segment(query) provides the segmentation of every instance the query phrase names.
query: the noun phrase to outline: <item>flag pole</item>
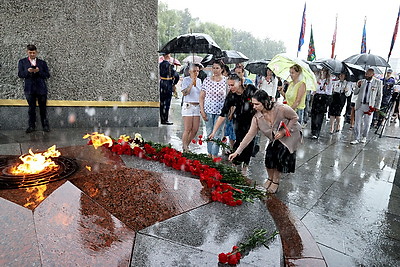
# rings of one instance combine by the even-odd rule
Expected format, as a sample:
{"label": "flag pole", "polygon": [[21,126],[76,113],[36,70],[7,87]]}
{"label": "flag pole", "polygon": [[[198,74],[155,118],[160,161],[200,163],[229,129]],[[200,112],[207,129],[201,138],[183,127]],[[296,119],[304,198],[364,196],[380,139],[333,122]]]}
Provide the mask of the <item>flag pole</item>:
{"label": "flag pole", "polygon": [[332,44],[332,50],[331,57],[332,59],[336,56],[334,54],[336,41],[337,31],[337,24],[338,14],[336,14],[335,24],[335,28],[332,41],[331,46]]}

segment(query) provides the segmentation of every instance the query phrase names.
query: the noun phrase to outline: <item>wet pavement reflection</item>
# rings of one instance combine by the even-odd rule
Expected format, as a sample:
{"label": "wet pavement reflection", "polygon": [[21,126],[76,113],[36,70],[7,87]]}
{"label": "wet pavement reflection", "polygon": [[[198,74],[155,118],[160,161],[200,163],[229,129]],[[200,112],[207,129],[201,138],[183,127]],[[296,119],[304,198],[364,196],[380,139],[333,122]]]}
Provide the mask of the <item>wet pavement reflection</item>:
{"label": "wet pavement reflection", "polygon": [[[115,136],[139,132],[147,140],[163,143],[171,143],[174,148],[181,150],[182,121],[180,115],[180,99],[173,99],[170,119],[174,122],[174,126],[73,129],[54,129],[49,133],[35,132],[29,136],[22,131],[0,131],[0,155],[19,155],[29,149],[42,150],[54,144],[75,157],[82,166],[91,165],[93,173],[82,167],[74,180],[52,183],[28,193],[25,189],[16,189],[19,193],[11,193],[7,190],[0,191],[0,202],[1,220],[0,263],[17,262],[19,266],[30,265],[55,265],[59,259],[68,262],[80,262],[84,265],[104,264],[108,266],[158,266],[163,261],[171,265],[189,265],[195,261],[197,266],[216,265],[216,255],[221,252],[229,251],[232,245],[243,240],[253,226],[279,227],[288,229],[280,239],[271,244],[271,250],[257,250],[246,257],[241,265],[247,266],[280,266],[282,253],[286,256],[286,263],[301,266],[325,266],[324,259],[328,266],[397,266],[400,261],[400,189],[394,183],[399,157],[400,132],[399,123],[389,125],[381,139],[371,131],[366,144],[350,145],[353,135],[346,123],[341,132],[331,135],[327,131],[329,122],[324,123],[319,140],[309,140],[309,126],[304,129],[304,144],[298,152],[296,173],[284,175],[278,192],[274,198],[253,204],[247,204],[235,210],[218,203],[211,203],[197,180],[170,169],[144,161],[136,161],[129,157],[120,157],[103,150],[94,151],[82,138],[84,134],[96,131]],[[261,185],[267,178],[263,156],[267,140],[261,137],[261,150],[251,161],[248,174],[250,179]],[[134,190],[134,184],[116,189],[121,179],[132,174],[135,168],[146,179],[134,181],[143,189]],[[127,214],[150,214],[149,206],[158,208],[154,221],[149,221],[144,218],[132,219]],[[191,144],[190,149],[196,153],[206,153],[206,145]],[[141,196],[139,205],[125,199],[135,192]],[[120,174],[113,175],[115,186],[104,178],[119,169]],[[243,225],[241,215],[250,217],[248,226]],[[71,251],[70,259],[66,259],[65,250]],[[203,122],[199,134],[206,134]],[[273,252],[278,258],[268,258]],[[87,158],[89,151],[92,156]]]}

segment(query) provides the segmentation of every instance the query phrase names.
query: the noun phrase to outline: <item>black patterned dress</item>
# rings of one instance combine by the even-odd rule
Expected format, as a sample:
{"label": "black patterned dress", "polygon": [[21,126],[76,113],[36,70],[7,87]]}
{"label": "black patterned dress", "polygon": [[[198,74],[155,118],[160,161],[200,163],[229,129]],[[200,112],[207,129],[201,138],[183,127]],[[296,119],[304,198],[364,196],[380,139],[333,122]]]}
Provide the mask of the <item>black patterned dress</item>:
{"label": "black patterned dress", "polygon": [[[256,90],[257,90],[255,86],[251,84],[247,84],[249,85],[245,85],[245,91],[240,95],[233,93],[229,92],[225,100],[220,116],[227,117],[231,107],[235,107],[233,118],[233,122],[236,139],[233,149],[235,151],[247,133],[250,128],[251,123],[254,112],[253,106],[251,102],[252,97]],[[238,165],[242,163],[249,164],[253,149],[254,144],[254,140],[248,144],[248,145],[243,151],[243,152],[234,159],[233,163]]]}

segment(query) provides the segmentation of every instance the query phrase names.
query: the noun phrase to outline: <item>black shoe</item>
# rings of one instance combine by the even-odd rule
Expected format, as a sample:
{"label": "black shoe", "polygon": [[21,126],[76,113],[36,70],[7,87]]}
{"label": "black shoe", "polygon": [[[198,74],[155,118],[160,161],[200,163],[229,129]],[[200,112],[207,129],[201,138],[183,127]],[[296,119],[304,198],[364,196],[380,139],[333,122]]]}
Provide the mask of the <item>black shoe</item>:
{"label": "black shoe", "polygon": [[44,132],[50,132],[50,130],[49,126],[44,126],[43,129]]}
{"label": "black shoe", "polygon": [[259,152],[260,148],[260,146],[259,145],[255,145],[252,152],[252,157],[255,157],[258,152]]}
{"label": "black shoe", "polygon": [[173,125],[173,123],[168,121],[164,122],[161,122],[162,125]]}
{"label": "black shoe", "polygon": [[35,131],[35,128],[33,127],[29,127],[26,129],[26,133],[31,133]]}

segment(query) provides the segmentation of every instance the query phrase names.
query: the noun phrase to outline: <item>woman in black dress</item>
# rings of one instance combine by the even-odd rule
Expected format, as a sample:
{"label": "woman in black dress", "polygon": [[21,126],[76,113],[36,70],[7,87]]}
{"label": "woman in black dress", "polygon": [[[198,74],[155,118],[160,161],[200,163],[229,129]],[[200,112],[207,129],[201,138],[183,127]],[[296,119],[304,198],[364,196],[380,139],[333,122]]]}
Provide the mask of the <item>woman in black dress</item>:
{"label": "woman in black dress", "polygon": [[[231,107],[234,107],[233,122],[236,139],[233,150],[236,150],[242,140],[249,130],[254,112],[251,100],[253,95],[257,90],[255,86],[251,84],[243,85],[243,79],[236,74],[230,74],[227,81],[228,87],[230,91],[226,98],[220,115],[214,127],[213,131],[208,137],[212,139],[219,128],[223,123],[228,115]],[[241,155],[237,157],[233,163],[236,165],[242,165],[242,172],[246,174],[252,153],[254,144],[254,139],[248,145],[241,154]]]}
{"label": "woman in black dress", "polygon": [[[339,80],[332,82],[332,101],[329,107],[329,111],[328,113],[330,117],[330,133],[339,132],[340,130],[341,113],[345,104],[346,100],[347,94],[351,92],[350,82],[345,81],[346,75],[347,74],[343,73],[339,74],[339,75]],[[336,127],[334,126],[336,121]]]}

